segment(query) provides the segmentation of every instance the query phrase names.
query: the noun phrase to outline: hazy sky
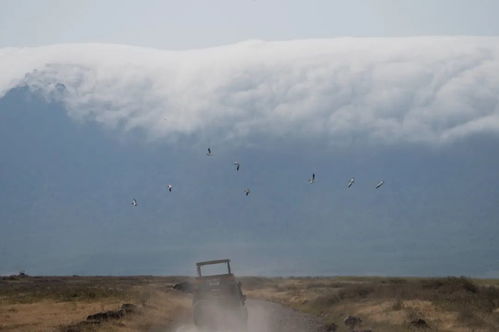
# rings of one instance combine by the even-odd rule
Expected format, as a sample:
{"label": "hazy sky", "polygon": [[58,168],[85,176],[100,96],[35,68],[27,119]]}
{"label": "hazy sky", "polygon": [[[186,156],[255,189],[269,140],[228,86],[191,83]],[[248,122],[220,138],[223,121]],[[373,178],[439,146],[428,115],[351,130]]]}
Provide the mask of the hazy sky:
{"label": "hazy sky", "polygon": [[197,48],[231,43],[249,39],[279,40],[334,37],[339,36],[403,36],[426,35],[499,35],[499,21],[497,17],[499,2],[494,0],[351,0],[347,1],[331,0],[253,0],[168,1],[156,0],[142,1],[120,0],[76,0],[72,1],[56,0],[0,0],[0,46],[29,46],[59,43],[92,42],[120,43],[168,49]]}
{"label": "hazy sky", "polygon": [[[236,273],[276,275],[459,275],[499,277],[499,153],[499,26],[497,1],[147,1],[0,1],[0,274],[24,271],[35,274],[193,274],[195,260],[231,257]],[[344,186],[353,175],[357,181],[348,191]],[[318,181],[311,185],[306,181],[315,171]],[[385,185],[377,191],[374,187],[383,178]],[[239,173],[233,167],[236,160],[242,164]],[[132,198],[138,199],[139,207],[129,205]],[[216,154],[205,156],[209,145]],[[172,194],[167,191],[168,183],[175,185]],[[109,45],[119,43],[142,47]],[[252,189],[247,198],[242,191]]]}

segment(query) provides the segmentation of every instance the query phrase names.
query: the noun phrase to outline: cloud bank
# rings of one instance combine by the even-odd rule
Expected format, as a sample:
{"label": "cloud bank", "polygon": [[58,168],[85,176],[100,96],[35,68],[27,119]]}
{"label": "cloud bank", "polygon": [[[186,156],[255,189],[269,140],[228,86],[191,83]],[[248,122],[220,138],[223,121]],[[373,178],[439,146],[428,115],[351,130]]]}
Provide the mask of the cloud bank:
{"label": "cloud bank", "polygon": [[474,134],[499,132],[499,37],[422,37],[418,38],[343,38],[324,40],[302,40],[278,42],[250,41],[214,48],[185,51],[169,51],[118,45],[96,44],[69,44],[30,48],[0,48],[0,97],[15,87],[25,86],[50,100],[63,103],[70,117],[83,121],[90,121],[123,131],[141,129],[152,139],[175,140],[183,136],[195,136],[237,141],[261,136],[321,139],[332,144],[363,142],[379,144],[394,144],[399,142],[448,143]]}

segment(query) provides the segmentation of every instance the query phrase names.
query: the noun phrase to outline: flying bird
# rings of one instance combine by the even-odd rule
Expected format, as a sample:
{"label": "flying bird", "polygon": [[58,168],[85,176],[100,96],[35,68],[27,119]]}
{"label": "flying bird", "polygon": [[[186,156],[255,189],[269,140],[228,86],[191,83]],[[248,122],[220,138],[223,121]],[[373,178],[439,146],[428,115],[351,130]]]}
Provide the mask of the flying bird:
{"label": "flying bird", "polygon": [[236,167],[236,171],[239,171],[240,167],[240,163],[237,161],[235,161],[234,164]]}
{"label": "flying bird", "polygon": [[383,187],[384,182],[382,179],[376,186],[376,189],[379,189],[382,185]]}
{"label": "flying bird", "polygon": [[208,151],[206,155],[208,156],[212,156],[213,154],[210,147],[208,147],[207,151]]}
{"label": "flying bird", "polygon": [[349,188],[354,184],[355,180],[355,178],[354,177],[350,178],[350,179],[347,185],[347,188]]}
{"label": "flying bird", "polygon": [[138,204],[136,199],[134,197],[131,202],[131,206],[136,207]]}
{"label": "flying bird", "polygon": [[168,184],[168,188],[169,192],[172,192],[173,186],[170,184]]}
{"label": "flying bird", "polygon": [[251,192],[249,188],[246,188],[244,191],[244,192],[247,197],[250,193]]}
{"label": "flying bird", "polygon": [[316,181],[315,173],[313,173],[312,176],[313,177],[309,179],[308,181],[311,185],[312,184]]}

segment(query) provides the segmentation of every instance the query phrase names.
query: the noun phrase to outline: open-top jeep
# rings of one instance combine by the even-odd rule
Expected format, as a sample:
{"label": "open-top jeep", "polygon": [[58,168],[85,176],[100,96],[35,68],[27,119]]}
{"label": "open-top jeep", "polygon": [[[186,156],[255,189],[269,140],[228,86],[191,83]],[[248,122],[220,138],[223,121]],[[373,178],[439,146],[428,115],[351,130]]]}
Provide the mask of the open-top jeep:
{"label": "open-top jeep", "polygon": [[[220,260],[206,261],[196,263],[198,276],[196,279],[196,285],[193,298],[193,314],[194,322],[197,326],[206,330],[223,331],[232,330],[242,331],[246,329],[248,313],[245,304],[246,298],[241,289],[241,285],[232,274],[229,259],[222,259]],[[226,264],[227,273],[207,275],[201,270],[205,266],[215,264]]]}

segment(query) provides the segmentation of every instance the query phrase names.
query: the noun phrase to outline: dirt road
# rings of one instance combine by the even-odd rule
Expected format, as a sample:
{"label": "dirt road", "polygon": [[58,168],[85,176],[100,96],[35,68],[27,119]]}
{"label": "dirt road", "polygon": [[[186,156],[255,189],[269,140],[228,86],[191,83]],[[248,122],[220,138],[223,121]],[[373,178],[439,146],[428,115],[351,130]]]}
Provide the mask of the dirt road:
{"label": "dirt road", "polygon": [[278,304],[259,300],[248,300],[249,328],[249,332],[316,332],[323,331],[323,323],[317,317],[296,311]]}
{"label": "dirt road", "polygon": [[[324,331],[323,324],[319,319],[311,315],[305,314],[275,303],[259,300],[248,300],[248,332],[320,332]],[[197,329],[190,323],[185,325],[181,326],[174,330],[176,332],[204,332]],[[230,331],[233,332],[241,332],[239,331]]]}

